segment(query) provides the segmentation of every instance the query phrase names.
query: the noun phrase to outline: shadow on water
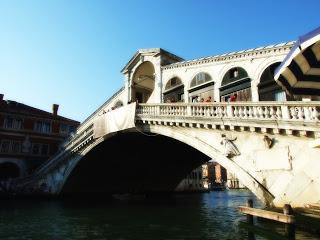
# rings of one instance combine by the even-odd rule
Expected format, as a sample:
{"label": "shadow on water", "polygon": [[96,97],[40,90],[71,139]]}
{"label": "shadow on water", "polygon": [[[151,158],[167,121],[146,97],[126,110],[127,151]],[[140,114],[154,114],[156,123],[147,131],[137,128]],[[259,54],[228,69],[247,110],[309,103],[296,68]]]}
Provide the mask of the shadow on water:
{"label": "shadow on water", "polygon": [[[0,238],[15,240],[27,239],[38,240],[51,239],[55,240],[76,239],[142,239],[205,239],[219,239],[223,240],[230,239],[249,239],[247,230],[239,227],[240,221],[246,218],[238,213],[237,206],[245,204],[248,198],[253,198],[255,206],[261,204],[247,191],[222,191],[199,194],[157,195],[131,197],[116,200],[107,196],[91,198],[76,198],[37,200],[32,199],[26,200],[9,200],[1,202],[0,211]],[[317,239],[303,235],[296,239]],[[265,239],[257,235],[254,239]]]}

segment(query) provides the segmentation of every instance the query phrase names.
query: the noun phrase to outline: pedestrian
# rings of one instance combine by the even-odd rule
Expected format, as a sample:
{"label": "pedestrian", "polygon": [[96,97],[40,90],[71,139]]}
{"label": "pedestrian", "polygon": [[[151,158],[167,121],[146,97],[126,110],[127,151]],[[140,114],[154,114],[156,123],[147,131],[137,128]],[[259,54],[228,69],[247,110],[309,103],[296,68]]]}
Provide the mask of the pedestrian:
{"label": "pedestrian", "polygon": [[237,94],[233,94],[233,96],[232,94],[229,100],[231,102],[236,102],[237,98]]}
{"label": "pedestrian", "polygon": [[206,100],[206,102],[212,102],[212,99],[210,95]]}
{"label": "pedestrian", "polygon": [[198,101],[198,96],[197,96],[193,98],[192,101],[193,103],[197,103]]}

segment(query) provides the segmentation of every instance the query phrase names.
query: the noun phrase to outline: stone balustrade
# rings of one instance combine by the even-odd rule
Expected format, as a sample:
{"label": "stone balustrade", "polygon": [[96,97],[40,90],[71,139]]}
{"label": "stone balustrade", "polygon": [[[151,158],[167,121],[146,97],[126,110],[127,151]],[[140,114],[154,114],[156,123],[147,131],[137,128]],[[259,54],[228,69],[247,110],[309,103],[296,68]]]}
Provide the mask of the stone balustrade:
{"label": "stone balustrade", "polygon": [[197,126],[202,125],[207,128],[211,128],[248,130],[257,132],[270,133],[283,133],[295,135],[318,136],[320,131],[320,102],[236,102],[232,103],[193,103],[187,104],[183,103],[157,104],[141,104],[137,106],[137,120],[141,120],[144,122],[162,124],[167,125],[168,122],[171,125],[177,124],[193,126]]}

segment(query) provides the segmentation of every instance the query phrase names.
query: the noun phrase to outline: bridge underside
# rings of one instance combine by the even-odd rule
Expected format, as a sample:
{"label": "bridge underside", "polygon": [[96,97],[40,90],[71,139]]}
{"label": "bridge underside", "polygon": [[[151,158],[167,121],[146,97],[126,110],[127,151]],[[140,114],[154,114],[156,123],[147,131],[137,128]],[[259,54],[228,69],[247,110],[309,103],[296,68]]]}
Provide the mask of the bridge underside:
{"label": "bridge underside", "polygon": [[180,142],[171,138],[159,135],[155,136],[148,136],[138,132],[127,132],[125,133],[119,133],[98,145],[94,148],[85,156],[81,160],[72,172],[65,184],[62,190],[61,194],[84,193],[150,193],[169,192],[173,191],[180,181],[195,168],[210,159],[207,156],[186,144]]}

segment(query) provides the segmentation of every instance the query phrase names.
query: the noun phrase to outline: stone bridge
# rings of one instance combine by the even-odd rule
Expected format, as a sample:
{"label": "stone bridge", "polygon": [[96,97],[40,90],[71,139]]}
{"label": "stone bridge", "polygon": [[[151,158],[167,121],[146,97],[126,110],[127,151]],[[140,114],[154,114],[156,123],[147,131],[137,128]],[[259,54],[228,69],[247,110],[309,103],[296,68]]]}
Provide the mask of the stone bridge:
{"label": "stone bridge", "polygon": [[[36,191],[47,194],[90,193],[102,192],[111,193],[135,193],[172,191],[182,178],[194,168],[212,158],[231,172],[261,200],[267,205],[280,207],[287,203],[295,207],[301,207],[307,203],[320,201],[320,174],[319,170],[320,152],[319,132],[320,128],[320,102],[311,102],[245,102],[223,103],[191,103],[149,104],[129,104],[107,113],[93,115],[80,126],[76,134],[66,141],[61,151],[38,169],[34,174],[15,182],[16,188],[25,193]],[[131,126],[124,125],[116,130],[108,130],[97,136],[97,118],[107,122],[132,120]],[[133,108],[133,117],[128,110]]]}
{"label": "stone bridge", "polygon": [[[267,205],[281,207],[288,202],[295,207],[301,207],[307,203],[320,202],[320,173],[318,168],[320,159],[320,107],[319,96],[302,96],[295,98],[286,94],[274,80],[274,72],[292,48],[293,42],[284,43],[191,60],[185,60],[161,48],[139,49],[121,71],[124,76],[124,86],[82,123],[74,136],[67,140],[59,153],[44,164],[32,175],[16,181],[14,186],[22,193],[36,192],[50,194],[72,194],[83,193],[90,195],[97,193],[131,193],[172,192],[181,180],[194,169],[212,158],[232,173],[260,199]],[[193,103],[198,100],[215,101],[212,103]],[[228,101],[237,96],[237,103]],[[319,56],[314,51],[313,56]]]}

